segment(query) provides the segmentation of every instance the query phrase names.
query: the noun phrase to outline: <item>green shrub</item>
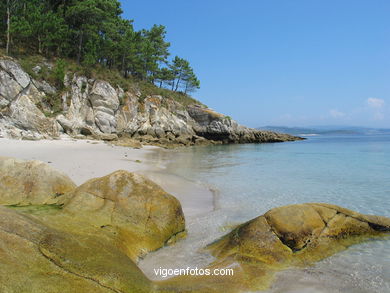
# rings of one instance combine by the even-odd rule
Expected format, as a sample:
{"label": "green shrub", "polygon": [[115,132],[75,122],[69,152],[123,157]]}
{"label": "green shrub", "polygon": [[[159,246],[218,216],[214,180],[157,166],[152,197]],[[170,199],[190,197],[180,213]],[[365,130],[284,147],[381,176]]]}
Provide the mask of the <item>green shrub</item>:
{"label": "green shrub", "polygon": [[63,83],[67,68],[67,62],[63,59],[59,58],[61,59],[57,59],[56,63],[52,72],[53,81],[58,88],[62,89],[64,85],[64,83]]}

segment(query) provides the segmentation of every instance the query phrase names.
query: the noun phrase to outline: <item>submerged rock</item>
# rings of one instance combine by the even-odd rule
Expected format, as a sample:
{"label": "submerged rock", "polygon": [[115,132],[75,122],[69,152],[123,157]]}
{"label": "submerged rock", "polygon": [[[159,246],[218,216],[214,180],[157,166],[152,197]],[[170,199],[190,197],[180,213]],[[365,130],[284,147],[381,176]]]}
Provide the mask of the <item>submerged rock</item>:
{"label": "submerged rock", "polygon": [[[390,232],[390,218],[360,214],[338,206],[327,204],[314,203],[285,206],[273,209],[263,215],[241,225],[220,239],[211,244],[206,248],[218,259],[209,267],[214,268],[227,268],[234,267],[234,278],[218,278],[207,283],[208,292],[213,292],[214,284],[219,284],[216,288],[230,287],[232,283],[237,288],[231,292],[266,289],[272,282],[275,272],[294,266],[306,266],[332,255],[352,245],[368,240],[373,237],[380,237]],[[195,291],[199,289],[194,280],[190,279],[185,287]],[[171,280],[166,283],[175,282],[175,280]]]}
{"label": "submerged rock", "polygon": [[71,191],[76,188],[75,183],[66,175],[58,171],[46,164],[38,161],[25,161],[12,158],[0,157],[0,204],[7,205],[31,205],[58,204],[64,200],[64,194]]}
{"label": "submerged rock", "polygon": [[123,171],[117,171],[103,177],[89,180],[77,188],[69,178],[45,164],[35,161],[27,162],[9,158],[0,158],[0,204],[9,205],[0,207],[0,292],[70,292],[158,292],[162,293],[177,292],[242,292],[264,289],[269,285],[275,272],[293,266],[304,266],[331,255],[349,246],[390,231],[390,219],[384,217],[364,215],[337,206],[326,204],[304,204],[287,206],[273,209],[263,215],[241,225],[206,248],[217,258],[206,269],[233,269],[234,274],[229,276],[180,276],[161,282],[150,282],[135,264],[139,257],[150,251],[172,243],[182,237],[185,228],[184,217],[179,201],[143,176]]}
{"label": "submerged rock", "polygon": [[162,282],[162,289],[174,288],[180,292],[247,292],[267,289],[270,285],[276,272],[293,266],[303,267],[332,255],[350,246],[390,232],[390,218],[360,214],[344,208],[328,204],[313,203],[285,206],[273,209],[261,216],[242,224],[220,239],[205,248],[216,257],[215,261],[206,268],[212,270],[217,269],[234,269],[234,276],[212,276],[202,277],[180,276]]}
{"label": "submerged rock", "polygon": [[221,239],[212,244],[209,248],[215,256],[220,257],[234,256],[236,258],[250,258],[254,260],[271,264],[280,263],[297,263],[311,259],[318,260],[328,256],[338,250],[345,248],[350,240],[351,244],[364,239],[364,237],[377,236],[384,232],[390,232],[390,219],[383,217],[360,214],[344,208],[327,204],[314,203],[312,204],[300,204],[281,207],[273,209],[263,215],[240,226]]}

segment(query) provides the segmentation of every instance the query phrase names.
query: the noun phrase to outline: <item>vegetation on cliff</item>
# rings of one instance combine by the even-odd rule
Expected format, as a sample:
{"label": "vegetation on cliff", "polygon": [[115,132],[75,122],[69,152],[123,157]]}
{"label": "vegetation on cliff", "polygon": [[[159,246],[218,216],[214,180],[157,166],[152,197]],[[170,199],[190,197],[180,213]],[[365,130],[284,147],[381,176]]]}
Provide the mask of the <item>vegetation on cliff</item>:
{"label": "vegetation on cliff", "polygon": [[160,87],[168,88],[175,92],[180,91],[186,93],[199,89],[200,83],[188,61],[177,56],[169,60],[170,53],[169,51],[170,43],[165,40],[166,32],[164,25],[155,25],[149,29],[135,30],[133,26],[133,20],[125,19],[121,16],[122,12],[120,2],[116,0],[72,0],[68,1],[56,0],[8,0],[0,2],[0,13],[2,21],[0,23],[0,46],[4,47],[7,55],[32,55],[37,54],[52,58],[74,59],[78,64],[93,68],[99,66],[106,69],[119,71],[124,78],[134,78],[155,84]]}
{"label": "vegetation on cliff", "polygon": [[132,21],[123,18],[119,0],[68,0],[9,0],[0,2],[0,86],[0,137],[31,139],[58,138],[63,134],[78,138],[88,137],[113,141],[122,139],[134,146],[134,141],[171,147],[178,145],[194,145],[214,143],[257,143],[290,141],[300,139],[295,137],[271,132],[259,131],[242,126],[228,116],[215,112],[187,94],[199,88],[200,84],[189,62],[177,56],[170,58],[169,45],[165,38],[165,26],[155,25],[150,29],[134,30]]}

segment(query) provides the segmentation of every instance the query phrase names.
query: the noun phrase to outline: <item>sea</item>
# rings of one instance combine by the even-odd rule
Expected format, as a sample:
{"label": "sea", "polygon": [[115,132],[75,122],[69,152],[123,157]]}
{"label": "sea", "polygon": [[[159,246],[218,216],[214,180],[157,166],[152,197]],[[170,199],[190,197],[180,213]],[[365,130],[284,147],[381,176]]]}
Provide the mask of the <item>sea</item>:
{"label": "sea", "polygon": [[[230,231],[231,227],[256,217],[275,207],[291,204],[311,202],[329,203],[339,205],[362,213],[380,215],[390,217],[390,134],[373,134],[371,135],[308,135],[304,141],[279,143],[201,146],[173,150],[160,155],[170,162],[166,167],[165,172],[208,187],[215,192],[214,211],[187,220],[188,238],[172,247],[165,248],[149,255],[140,265],[149,276],[153,277],[147,268],[163,266],[172,268],[201,267],[210,262],[211,258],[200,249]],[[271,288],[264,292],[301,292],[317,292],[326,293],[343,292],[358,293],[369,292],[390,293],[390,237],[353,246],[342,252],[325,259],[310,267],[279,272]]]}

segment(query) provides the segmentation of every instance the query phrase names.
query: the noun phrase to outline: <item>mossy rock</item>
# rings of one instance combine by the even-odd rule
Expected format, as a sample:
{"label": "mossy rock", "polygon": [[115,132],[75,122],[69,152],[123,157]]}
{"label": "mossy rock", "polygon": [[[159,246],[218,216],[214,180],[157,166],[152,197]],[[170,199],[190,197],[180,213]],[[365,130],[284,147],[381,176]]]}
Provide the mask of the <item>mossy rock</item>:
{"label": "mossy rock", "polygon": [[30,205],[61,204],[65,199],[65,194],[75,189],[76,185],[68,176],[56,170],[50,166],[40,161],[27,161],[4,157],[0,157],[0,204],[7,205]]}
{"label": "mossy rock", "polygon": [[148,293],[153,291],[153,285],[127,256],[113,245],[97,234],[92,237],[87,235],[78,233],[74,234],[51,228],[40,221],[27,215],[22,214],[13,209],[9,209],[0,206],[0,292],[20,293],[35,292],[49,292],[53,293],[82,292],[106,293],[119,292],[133,292]]}
{"label": "mossy rock", "polygon": [[181,206],[179,201],[156,184],[141,175],[120,170],[103,177],[92,179],[83,184],[70,193],[69,200],[65,202],[63,211],[88,222],[97,227],[113,229],[117,231],[120,244],[129,256],[135,261],[146,253],[157,249],[165,245],[171,237],[185,230],[185,221]]}

